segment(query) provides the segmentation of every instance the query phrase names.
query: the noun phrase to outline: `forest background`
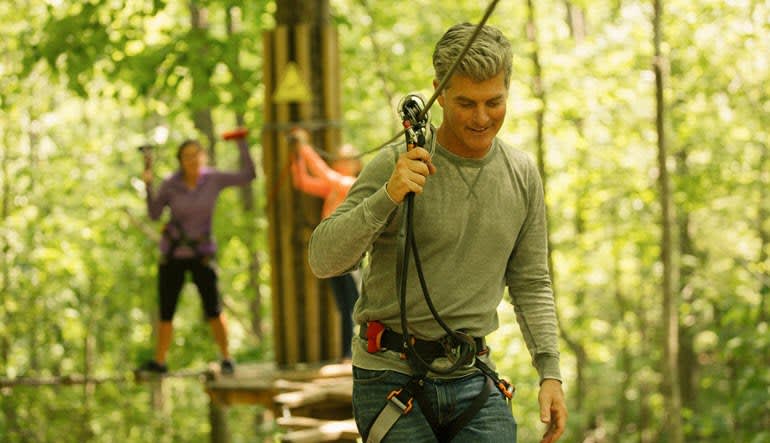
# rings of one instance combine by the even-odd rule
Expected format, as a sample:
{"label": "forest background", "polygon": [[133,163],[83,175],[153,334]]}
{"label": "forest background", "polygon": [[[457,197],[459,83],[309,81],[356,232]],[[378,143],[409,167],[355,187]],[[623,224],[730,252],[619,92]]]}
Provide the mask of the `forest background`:
{"label": "forest background", "polygon": [[[672,410],[680,412],[684,442],[770,442],[770,305],[770,134],[770,1],[752,0],[504,0],[490,19],[514,42],[515,68],[502,138],[537,158],[545,181],[566,393],[571,414],[565,442],[666,442],[678,440],[667,431]],[[138,145],[156,144],[157,173],[164,176],[175,168],[174,147],[186,137],[210,138],[242,123],[251,129],[252,154],[259,160],[262,101],[262,33],[276,26],[273,1],[0,0],[0,378],[11,383],[21,377],[126,374],[151,353],[155,292],[156,237],[161,225],[147,220]],[[338,28],[343,86],[344,140],[366,151],[381,145],[400,129],[394,105],[407,91],[431,92],[433,44],[447,26],[459,21],[479,22],[485,6],[476,0],[434,1],[330,0],[330,20]],[[153,410],[148,387],[127,382],[80,386],[5,386],[0,391],[0,442],[184,442],[208,440],[208,400],[198,381],[170,380],[164,411]],[[271,360],[269,266],[264,208],[269,198],[260,173],[248,205],[236,190],[221,195],[215,220],[223,292],[238,362]],[[542,431],[536,407],[537,380],[508,304],[501,305],[501,328],[491,339],[500,370],[519,387],[513,406],[522,442],[536,441]],[[170,359],[175,368],[200,367],[217,357],[192,288],[185,289]],[[232,442],[258,441],[276,430],[258,422],[259,407],[239,407],[228,410]],[[218,168],[236,168],[237,153],[233,146],[219,141],[211,152]],[[671,343],[678,344],[676,364],[667,359]],[[671,409],[677,395],[682,407]]]}

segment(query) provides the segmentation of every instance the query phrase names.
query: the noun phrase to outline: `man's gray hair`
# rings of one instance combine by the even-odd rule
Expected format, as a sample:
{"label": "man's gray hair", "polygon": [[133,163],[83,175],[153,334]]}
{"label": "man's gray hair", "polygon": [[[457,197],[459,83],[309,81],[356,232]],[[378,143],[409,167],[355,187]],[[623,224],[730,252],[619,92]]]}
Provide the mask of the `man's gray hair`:
{"label": "man's gray hair", "polygon": [[[512,69],[512,51],[511,44],[498,28],[485,25],[454,72],[454,75],[461,75],[469,77],[475,81],[483,81],[489,79],[504,71],[505,87],[509,86]],[[433,63],[437,81],[441,81],[447,73],[452,64],[462,51],[477,26],[469,23],[460,23],[449,28],[436,45],[433,55]]]}

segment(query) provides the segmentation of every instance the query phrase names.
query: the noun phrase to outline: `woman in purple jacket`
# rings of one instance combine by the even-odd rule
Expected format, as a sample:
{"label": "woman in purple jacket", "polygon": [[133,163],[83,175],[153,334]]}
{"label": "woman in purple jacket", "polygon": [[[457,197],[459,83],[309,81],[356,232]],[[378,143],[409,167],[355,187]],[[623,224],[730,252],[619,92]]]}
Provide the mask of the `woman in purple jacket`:
{"label": "woman in purple jacket", "polygon": [[255,169],[245,138],[246,130],[239,130],[225,135],[225,139],[236,140],[239,148],[242,168],[236,172],[224,172],[206,167],[207,156],[200,143],[194,140],[186,140],[179,147],[177,153],[180,170],[165,179],[156,193],[152,190],[153,174],[148,164],[143,174],[147,190],[147,205],[150,218],[157,221],[167,205],[170,210],[170,219],[165,226],[160,244],[161,259],[158,270],[158,287],[160,311],[160,318],[157,330],[157,340],[154,360],[146,362],[140,369],[151,372],[162,373],[167,372],[166,358],[172,335],[172,321],[187,272],[191,273],[193,281],[197,287],[205,313],[222,356],[221,370],[224,375],[233,373],[234,367],[228,348],[227,329],[217,284],[217,275],[213,260],[216,250],[216,245],[211,234],[213,213],[218,195],[223,188],[230,186],[245,185],[255,178]]}

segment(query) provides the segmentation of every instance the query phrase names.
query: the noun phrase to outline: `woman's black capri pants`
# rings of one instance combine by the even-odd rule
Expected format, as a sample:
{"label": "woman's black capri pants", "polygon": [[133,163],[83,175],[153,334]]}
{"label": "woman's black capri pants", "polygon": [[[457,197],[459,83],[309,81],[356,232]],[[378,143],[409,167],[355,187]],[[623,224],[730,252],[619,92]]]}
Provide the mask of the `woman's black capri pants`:
{"label": "woman's black capri pants", "polygon": [[158,275],[160,316],[161,321],[171,321],[175,313],[180,294],[185,281],[185,276],[188,271],[192,274],[192,279],[198,290],[202,302],[203,308],[207,318],[216,318],[222,313],[221,301],[217,283],[218,277],[212,261],[195,258],[188,259],[168,259],[159,265]]}

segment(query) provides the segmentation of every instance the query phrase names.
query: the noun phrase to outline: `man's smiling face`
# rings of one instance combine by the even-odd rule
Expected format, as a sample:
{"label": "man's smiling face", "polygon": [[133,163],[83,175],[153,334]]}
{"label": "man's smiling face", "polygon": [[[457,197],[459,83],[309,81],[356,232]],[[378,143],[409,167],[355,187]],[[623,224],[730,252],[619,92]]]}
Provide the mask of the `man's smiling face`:
{"label": "man's smiling face", "polygon": [[508,90],[506,86],[504,73],[500,72],[495,76],[485,81],[476,81],[465,75],[454,75],[437,99],[443,110],[443,120],[438,132],[438,142],[452,153],[465,158],[481,158],[486,154],[503,123],[507,107]]}

